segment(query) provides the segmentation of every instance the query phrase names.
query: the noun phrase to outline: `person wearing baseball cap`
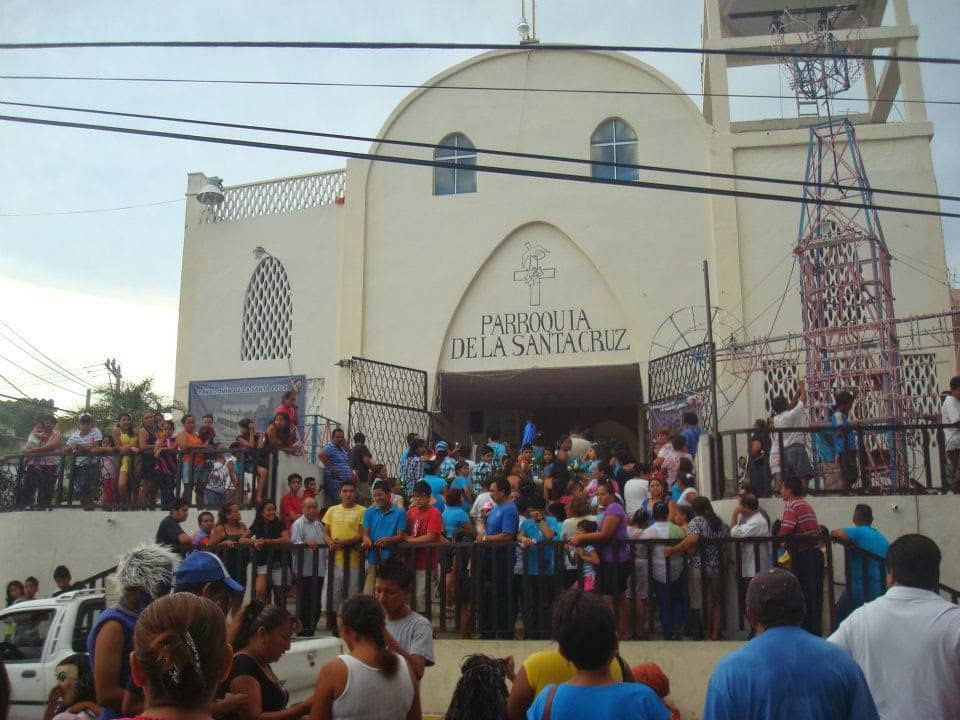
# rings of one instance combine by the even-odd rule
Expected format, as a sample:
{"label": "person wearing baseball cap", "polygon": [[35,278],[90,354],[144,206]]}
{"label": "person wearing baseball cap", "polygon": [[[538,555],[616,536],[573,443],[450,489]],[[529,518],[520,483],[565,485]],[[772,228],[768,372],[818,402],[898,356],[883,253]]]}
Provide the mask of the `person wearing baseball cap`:
{"label": "person wearing baseball cap", "polygon": [[801,628],[807,609],[799,581],[789,571],[775,568],[760,573],[751,580],[746,594],[746,617],[757,634],[755,638],[719,661],[709,681],[704,710],[704,720],[775,720],[801,717],[822,720],[872,720],[880,718],[862,670],[843,650]]}
{"label": "person wearing baseball cap", "polygon": [[175,581],[174,592],[189,592],[206,598],[216,603],[227,616],[231,606],[231,593],[244,593],[244,588],[231,577],[219,557],[211,552],[196,551],[189,554],[179,565],[174,575]]}

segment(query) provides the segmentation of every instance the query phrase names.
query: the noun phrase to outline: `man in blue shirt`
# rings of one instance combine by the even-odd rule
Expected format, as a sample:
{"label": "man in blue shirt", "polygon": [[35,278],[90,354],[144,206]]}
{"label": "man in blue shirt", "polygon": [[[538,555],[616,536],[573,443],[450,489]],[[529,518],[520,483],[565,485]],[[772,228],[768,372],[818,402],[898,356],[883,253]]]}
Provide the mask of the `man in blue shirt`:
{"label": "man in blue shirt", "polygon": [[454,475],[449,487],[452,489],[461,490],[466,500],[471,503],[474,499],[474,494],[471,485],[471,469],[469,465],[466,461],[461,460],[456,463],[454,471]]}
{"label": "man in blue shirt", "polygon": [[362,523],[363,538],[362,542],[363,548],[367,550],[367,568],[363,592],[367,594],[373,594],[376,575],[376,567],[379,551],[379,561],[386,560],[392,553],[391,546],[403,542],[406,536],[407,520],[405,511],[393,504],[388,486],[384,481],[378,480],[373,485],[372,496],[374,504],[365,511]]}
{"label": "man in blue shirt", "polygon": [[[885,578],[881,561],[864,556],[855,550],[847,550],[846,557],[849,571],[847,575],[849,585],[838,600],[835,615],[836,627],[855,609],[883,594],[885,587]],[[871,506],[859,503],[854,509],[853,518],[854,527],[832,530],[831,536],[852,547],[886,559],[889,542],[879,531],[872,527],[873,515]],[[866,593],[864,589],[864,580],[866,576],[867,582]]]}
{"label": "man in blue shirt", "polygon": [[700,436],[702,435],[702,428],[699,424],[698,416],[693,412],[685,412],[682,417],[682,426],[681,433],[685,438],[687,442],[687,451],[690,455],[691,459],[695,459],[698,449]]}
{"label": "man in blue shirt", "polygon": [[352,480],[356,483],[357,477],[350,465],[343,428],[335,428],[332,432],[330,441],[322,449],[317,456],[326,469],[325,478],[325,504],[329,507],[340,503],[340,488],[345,481]]}
{"label": "man in blue shirt", "polygon": [[776,568],[762,572],[753,578],[747,590],[746,616],[758,635],[716,664],[708,685],[703,720],[795,720],[880,720],[861,668],[840,648],[805,631],[801,626],[806,610],[799,581],[789,571]]}
{"label": "man in blue shirt", "polygon": [[514,639],[513,627],[510,627],[510,603],[504,596],[510,586],[513,566],[513,543],[519,527],[519,512],[511,497],[511,486],[506,477],[499,473],[491,480],[490,491],[494,506],[487,515],[482,533],[478,535],[476,542],[487,546],[482,553],[480,629],[482,639]]}
{"label": "man in blue shirt", "polygon": [[488,432],[488,437],[487,446],[490,447],[493,452],[494,460],[499,462],[506,454],[506,447],[500,440],[499,430],[492,428]]}
{"label": "man in blue shirt", "polygon": [[519,528],[518,540],[525,549],[525,569],[523,601],[525,639],[549,639],[551,630],[551,612],[555,582],[554,577],[555,559],[558,543],[561,537],[561,525],[557,519],[546,512],[546,501],[540,497],[530,501],[530,516],[523,520]]}
{"label": "man in blue shirt", "polygon": [[430,487],[434,500],[433,504],[441,514],[445,508],[443,497],[443,493],[447,488],[447,481],[436,472],[436,460],[426,462],[424,469],[425,473],[422,478]]}

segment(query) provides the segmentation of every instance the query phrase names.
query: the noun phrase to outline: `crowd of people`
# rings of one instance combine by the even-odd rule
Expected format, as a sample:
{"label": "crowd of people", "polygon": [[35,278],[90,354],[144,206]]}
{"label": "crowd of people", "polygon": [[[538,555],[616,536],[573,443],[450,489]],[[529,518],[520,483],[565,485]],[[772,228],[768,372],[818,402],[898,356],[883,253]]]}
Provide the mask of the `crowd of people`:
{"label": "crowd of people", "polygon": [[[346,599],[337,610],[342,653],[319,668],[313,692],[293,702],[273,666],[289,648],[299,622],[283,607],[253,599],[227,624],[234,587],[218,557],[200,550],[182,560],[162,545],[143,545],[124,554],[115,573],[119,600],[100,615],[88,636],[88,655],[72,655],[59,662],[44,716],[51,720],[109,720],[125,718],[277,720],[328,719],[416,720],[422,717],[421,698],[424,670],[433,660],[432,634],[407,602],[414,572],[395,557],[383,563],[375,583],[375,596],[360,594]],[[889,546],[885,595],[853,611],[826,640],[803,630],[809,608],[798,576],[779,567],[759,571],[746,586],[746,616],[756,636],[715,664],[707,686],[703,717],[709,720],[775,720],[798,717],[833,720],[915,717],[946,720],[960,716],[960,608],[938,596],[941,551],[928,537],[916,534],[901,536]],[[654,660],[632,667],[621,656],[615,612],[596,594],[574,587],[557,597],[552,609],[549,634],[557,646],[528,656],[517,671],[512,659],[475,655],[465,658],[445,716],[446,720],[565,720],[588,716],[598,720],[679,718],[679,710],[669,701],[670,683]],[[0,662],[0,718],[4,718],[10,694],[5,671]]]}
{"label": "crowd of people", "polygon": [[120,413],[109,433],[97,428],[90,413],[80,413],[77,427],[68,433],[60,433],[54,414],[37,419],[16,460],[21,463],[17,503],[21,507],[45,508],[57,503],[74,502],[87,508],[132,509],[168,508],[175,499],[183,499],[199,507],[219,508],[227,499],[250,505],[265,498],[268,493],[268,473],[272,451],[302,454],[303,448],[298,432],[298,415],[295,390],[285,393],[268,426],[260,432],[251,418],[240,419],[236,437],[225,439],[217,438],[214,415],[206,414],[199,421],[189,412],[180,417],[179,425],[157,410],[143,413],[138,426],[128,412]]}

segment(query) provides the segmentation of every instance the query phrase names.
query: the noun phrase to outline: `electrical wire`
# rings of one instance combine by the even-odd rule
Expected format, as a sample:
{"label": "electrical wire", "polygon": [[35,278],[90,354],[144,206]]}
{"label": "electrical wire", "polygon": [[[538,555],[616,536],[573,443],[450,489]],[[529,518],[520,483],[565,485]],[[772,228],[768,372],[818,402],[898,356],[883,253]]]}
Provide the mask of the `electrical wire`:
{"label": "electrical wire", "polygon": [[949,289],[952,289],[949,283],[942,279],[939,279],[934,276],[911,264],[899,257],[895,257],[891,255],[891,260],[897,262],[902,265],[907,267],[937,283]]}
{"label": "electrical wire", "polygon": [[[757,182],[786,185],[804,188],[815,188],[921,198],[949,201],[960,201],[960,196],[827,183],[760,176],[697,170],[653,165],[603,161],[595,161],[591,159],[474,147],[477,154],[584,165],[627,168],[647,171],[748,182]],[[0,105],[141,119],[216,127],[277,133],[388,145],[436,150],[457,150],[462,149],[455,146],[408,140],[384,139],[366,136],[324,132],[188,118],[176,116],[136,113],[90,108],[0,100]]]}
{"label": "electrical wire", "polygon": [[42,212],[14,213],[0,213],[0,217],[7,217],[11,218],[22,217],[41,217],[63,215],[73,215],[99,213],[119,211],[160,206],[183,202],[183,198],[180,199],[141,204],[137,204],[105,208],[69,210]]}
{"label": "electrical wire", "polygon": [[[432,85],[427,84],[330,81],[295,81],[178,78],[127,76],[88,76],[32,74],[0,75],[3,80],[79,81],[102,82],[160,83],[185,84],[214,84],[248,86],[332,87],[337,88],[429,90],[571,94],[663,97],[715,97],[737,99],[758,99],[795,100],[795,95],[751,93],[683,92],[672,91],[609,89],[523,87],[463,85],[442,84]],[[960,100],[911,99],[851,97],[844,95],[840,99],[850,102],[895,102],[900,103],[956,106],[960,105]]]}
{"label": "electrical wire", "polygon": [[2,360],[24,372],[40,380],[46,384],[64,391],[83,396],[84,393],[72,390],[56,383],[45,380],[40,376],[3,355],[0,353],[0,360]]}
{"label": "electrical wire", "polygon": [[72,378],[59,371],[57,368],[49,364],[26,349],[9,336],[1,332],[0,333],[0,339],[6,340],[11,345],[21,352],[48,369],[57,373],[58,377],[62,377],[72,382],[76,382]]}
{"label": "electrical wire", "polygon": [[202,142],[231,146],[263,149],[366,160],[398,164],[461,170],[467,169],[485,173],[566,181],[591,184],[628,187],[785,202],[796,204],[810,203],[825,206],[865,210],[885,211],[904,214],[960,218],[960,213],[872,204],[864,204],[818,198],[806,198],[710,187],[699,187],[638,180],[634,181],[603,178],[567,173],[475,164],[466,166],[462,163],[322,148],[153,130],[44,119],[20,116],[0,115],[0,121],[55,127],[90,130],[139,136]]}
{"label": "electrical wire", "polygon": [[[3,380],[4,382],[22,395],[24,399],[29,399],[26,393],[11,381],[2,374],[0,374],[0,380]],[[13,396],[3,395],[5,394],[0,394],[0,397],[5,397],[9,398],[13,400],[21,400]]]}
{"label": "electrical wire", "polygon": [[250,41],[228,40],[202,41],[172,41],[168,40],[134,41],[73,41],[0,43],[0,50],[101,49],[157,48],[176,49],[308,49],[335,50],[443,50],[482,51],[505,50],[531,53],[599,51],[734,57],[768,58],[797,57],[823,59],[882,60],[892,62],[960,65],[960,59],[943,57],[894,55],[880,57],[870,53],[842,53],[748,49],[719,49],[695,47],[556,43],[519,45],[515,43],[350,41]]}
{"label": "electrical wire", "polygon": [[[28,397],[25,393],[23,398],[18,398],[4,393],[0,393],[0,397],[17,402],[26,402],[72,415],[74,415],[79,411],[64,409],[44,402],[37,399]],[[5,379],[1,374],[0,379]],[[8,382],[8,384],[13,384]]]}
{"label": "electrical wire", "polygon": [[0,324],[7,328],[11,332],[46,360],[53,364],[57,368],[57,372],[61,372],[66,379],[77,382],[88,387],[93,387],[90,383],[73,373],[39,349],[7,323],[0,318]]}

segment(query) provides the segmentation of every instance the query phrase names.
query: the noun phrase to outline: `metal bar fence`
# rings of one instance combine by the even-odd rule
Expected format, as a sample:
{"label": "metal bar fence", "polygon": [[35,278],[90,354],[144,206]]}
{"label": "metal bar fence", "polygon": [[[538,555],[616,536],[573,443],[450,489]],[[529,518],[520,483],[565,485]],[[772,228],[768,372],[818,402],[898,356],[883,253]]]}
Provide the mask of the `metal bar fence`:
{"label": "metal bar fence", "polygon": [[[757,427],[720,431],[720,438],[728,441],[730,456],[718,461],[720,471],[712,473],[718,480],[714,497],[734,497],[740,485],[749,483],[758,495],[766,496],[777,492],[783,476],[794,471],[787,454],[798,452],[797,446],[802,447],[814,470],[812,477],[807,478],[809,492],[816,495],[857,495],[947,493],[955,486],[960,469],[953,467],[945,450],[944,430],[954,429],[938,423],[863,425],[843,432],[829,426],[815,426],[768,429],[758,432]],[[834,442],[838,433],[856,441],[856,447],[838,453]],[[899,475],[896,445],[906,448],[905,476]],[[754,453],[755,439],[760,440],[760,453]],[[746,449],[738,454],[739,447]]]}
{"label": "metal bar fence", "polygon": [[27,454],[13,454],[0,458],[0,511],[47,510],[58,508],[125,510],[166,509],[174,499],[182,499],[192,507],[217,509],[228,501],[251,507],[257,500],[277,497],[277,452],[262,449],[197,447],[182,451],[175,448],[162,449],[157,452],[132,452],[123,449],[101,448],[86,453],[61,451]]}

